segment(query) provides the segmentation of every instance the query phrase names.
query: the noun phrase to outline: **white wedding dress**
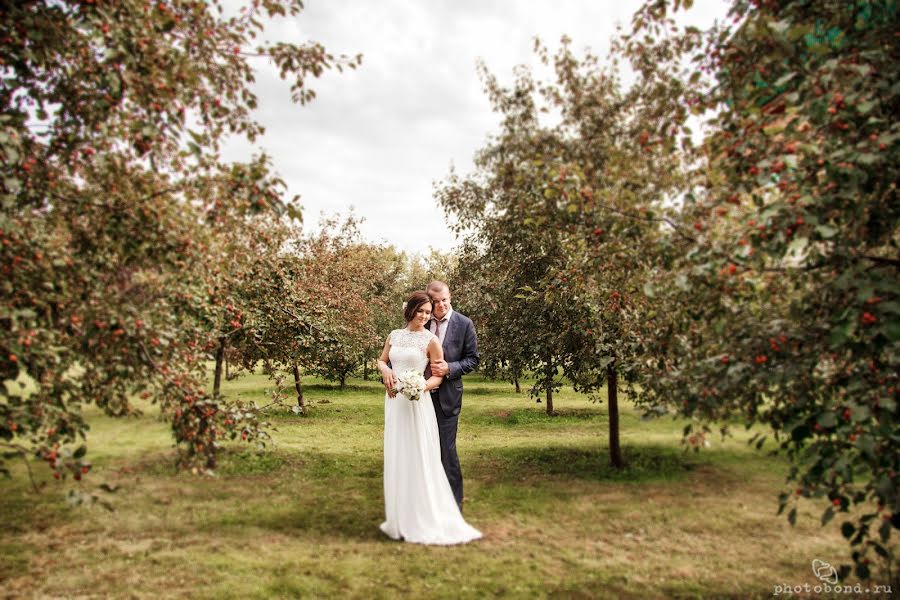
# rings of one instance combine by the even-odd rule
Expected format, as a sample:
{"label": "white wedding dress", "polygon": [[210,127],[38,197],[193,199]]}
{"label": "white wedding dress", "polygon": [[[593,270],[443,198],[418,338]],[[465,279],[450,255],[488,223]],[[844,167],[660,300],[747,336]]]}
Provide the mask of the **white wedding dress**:
{"label": "white wedding dress", "polygon": [[[415,543],[444,545],[464,543],[483,537],[480,532],[465,522],[455,500],[441,462],[439,434],[433,405],[429,392],[424,392],[419,401],[412,401],[399,393],[393,398],[385,395],[384,463],[384,490],[386,519],[379,528],[391,538]],[[391,331],[389,357],[394,373],[398,375],[410,370],[424,374],[428,361],[426,349],[434,334],[426,330],[415,332],[405,329]]]}

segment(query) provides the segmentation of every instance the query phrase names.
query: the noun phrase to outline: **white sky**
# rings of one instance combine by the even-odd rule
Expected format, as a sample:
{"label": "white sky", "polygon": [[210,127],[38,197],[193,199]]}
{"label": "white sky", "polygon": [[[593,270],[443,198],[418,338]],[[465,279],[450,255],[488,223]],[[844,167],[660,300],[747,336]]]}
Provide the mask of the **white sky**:
{"label": "white sky", "polygon": [[[461,174],[472,170],[472,156],[497,129],[498,119],[492,112],[475,69],[476,61],[481,58],[502,83],[512,80],[512,68],[520,63],[538,67],[532,49],[535,35],[553,50],[563,34],[568,35],[577,54],[587,47],[604,57],[617,23],[626,26],[641,0],[307,0],[297,20],[281,20],[270,25],[267,38],[287,41],[319,40],[332,55],[363,53],[363,65],[355,71],[330,71],[310,83],[318,98],[305,106],[291,104],[288,84],[280,80],[271,65],[260,62],[255,90],[261,100],[257,116],[267,130],[255,148],[244,142],[233,143],[226,156],[242,161],[261,148],[273,158],[275,170],[288,182],[288,198],[300,193],[306,228],[316,228],[320,213],[346,215],[351,209],[364,220],[361,232],[371,242],[386,241],[407,252],[426,252],[430,246],[446,252],[457,243],[432,195],[433,183],[445,178],[452,163]],[[687,19],[702,27],[725,14],[725,0],[698,0]]]}

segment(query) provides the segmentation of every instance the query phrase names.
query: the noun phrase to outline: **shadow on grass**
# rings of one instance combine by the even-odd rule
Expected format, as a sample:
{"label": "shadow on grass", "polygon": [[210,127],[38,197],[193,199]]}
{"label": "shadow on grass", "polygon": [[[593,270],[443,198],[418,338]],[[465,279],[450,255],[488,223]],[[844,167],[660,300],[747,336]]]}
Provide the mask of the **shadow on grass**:
{"label": "shadow on grass", "polygon": [[606,422],[607,414],[595,408],[586,407],[584,408],[568,408],[556,410],[553,416],[547,414],[545,410],[538,408],[524,408],[497,410],[483,410],[473,411],[474,414],[467,415],[466,422],[471,424],[516,426],[523,425],[566,425],[594,419],[600,422]]}
{"label": "shadow on grass", "polygon": [[303,386],[304,393],[307,394],[319,392],[326,393],[330,396],[339,396],[343,393],[362,392],[371,393],[374,389],[376,393],[379,388],[383,389],[381,382],[370,381],[369,382],[347,383],[342,389],[338,383],[332,384],[323,383],[307,384]]}
{"label": "shadow on grass", "polygon": [[611,465],[606,449],[563,446],[538,447],[496,448],[481,453],[474,466],[468,469],[471,476],[494,481],[506,481],[548,478],[572,478],[592,481],[639,482],[677,480],[696,467],[698,463],[693,457],[676,448],[664,446],[626,446],[621,450],[627,465],[622,469],[617,469]]}
{"label": "shadow on grass", "polygon": [[214,516],[205,526],[213,530],[223,527],[243,528],[248,526],[266,529],[288,535],[292,533],[320,535],[335,540],[376,541],[385,538],[377,528],[384,516],[381,456],[365,456],[357,454],[325,453],[305,452],[302,457],[294,456],[267,461],[264,456],[257,458],[246,458],[239,454],[233,457],[231,470],[246,475],[249,470],[261,475],[256,485],[262,496],[249,507],[226,512]]}
{"label": "shadow on grass", "polygon": [[[303,457],[270,473],[271,499],[262,505],[257,504],[250,510],[237,510],[218,515],[206,524],[210,529],[256,527],[285,534],[312,535],[339,541],[352,540],[357,542],[390,541],[377,529],[383,518],[382,457],[331,453],[305,453]],[[625,447],[628,466],[620,471],[609,466],[608,459],[601,451],[569,447],[490,449],[464,461],[465,476],[477,491],[470,499],[477,518],[491,520],[510,511],[533,514],[566,498],[583,493],[583,488],[565,482],[584,481],[634,483],[678,480],[695,466],[690,457],[670,448],[654,446]]]}
{"label": "shadow on grass", "polygon": [[[287,535],[312,535],[326,540],[364,542],[390,541],[377,529],[384,517],[383,502],[382,456],[380,452],[369,454],[353,452],[305,452],[301,454],[278,450],[260,453],[244,450],[222,453],[218,479],[196,481],[202,493],[191,497],[218,500],[228,497],[228,509],[208,512],[202,527],[211,531],[226,529],[239,532],[247,527],[264,529]],[[472,453],[463,452],[463,472],[469,487],[471,515],[488,522],[510,513],[537,514],[548,507],[586,493],[584,483],[606,483],[616,485],[679,482],[698,466],[711,464],[700,456],[671,447],[650,445],[627,445],[622,449],[628,465],[620,471],[612,467],[605,449],[574,446],[520,447],[513,448],[495,447]],[[145,461],[140,469],[147,474],[166,478],[172,476],[172,464],[166,456],[157,455],[156,461]],[[717,479],[728,476],[728,470],[713,466],[714,471],[703,474]]]}

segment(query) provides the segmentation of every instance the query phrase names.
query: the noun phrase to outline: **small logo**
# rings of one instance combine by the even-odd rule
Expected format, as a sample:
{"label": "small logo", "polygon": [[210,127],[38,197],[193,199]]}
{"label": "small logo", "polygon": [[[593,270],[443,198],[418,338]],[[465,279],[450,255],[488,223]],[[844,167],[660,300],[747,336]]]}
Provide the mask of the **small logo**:
{"label": "small logo", "polygon": [[815,558],[812,562],[812,571],[819,580],[832,584],[838,584],[838,575],[836,569],[828,563]]}

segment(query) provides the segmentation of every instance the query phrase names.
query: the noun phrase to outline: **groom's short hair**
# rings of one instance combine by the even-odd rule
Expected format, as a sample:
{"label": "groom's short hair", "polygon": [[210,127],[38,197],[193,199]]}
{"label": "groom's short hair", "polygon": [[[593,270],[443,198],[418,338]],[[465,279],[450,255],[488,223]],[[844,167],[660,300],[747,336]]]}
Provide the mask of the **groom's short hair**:
{"label": "groom's short hair", "polygon": [[426,290],[429,294],[440,292],[446,289],[449,293],[449,286],[445,282],[438,280],[432,280],[427,286]]}

